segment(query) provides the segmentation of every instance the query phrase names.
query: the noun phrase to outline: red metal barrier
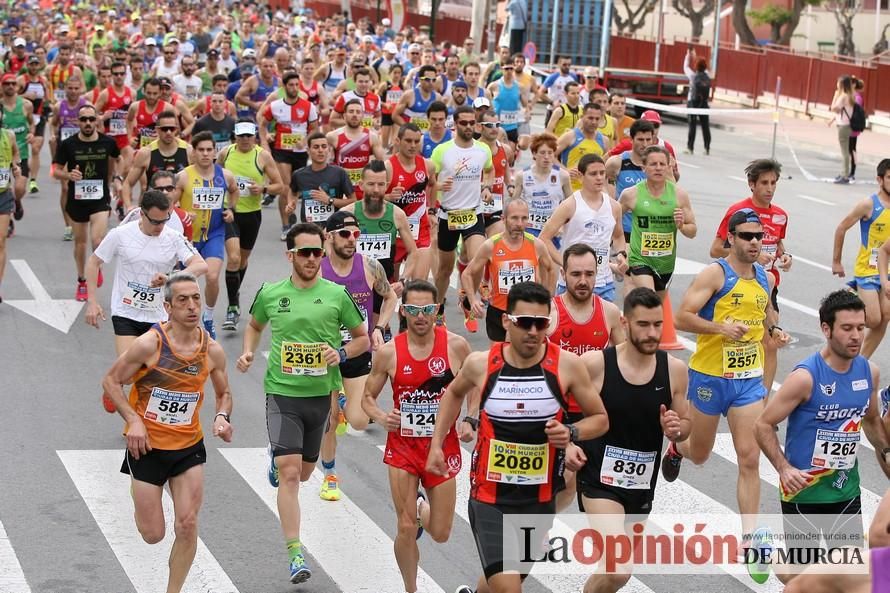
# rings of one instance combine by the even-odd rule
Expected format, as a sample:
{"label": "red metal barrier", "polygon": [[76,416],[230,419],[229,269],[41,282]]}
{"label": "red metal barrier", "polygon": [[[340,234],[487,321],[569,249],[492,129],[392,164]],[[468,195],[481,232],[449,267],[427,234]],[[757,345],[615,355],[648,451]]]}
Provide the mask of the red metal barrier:
{"label": "red metal barrier", "polygon": [[[437,41],[447,40],[459,45],[470,33],[470,21],[441,15],[436,18],[435,36]],[[322,17],[328,17],[340,12],[340,1],[332,2],[321,0],[309,0],[305,2],[306,7],[314,10]],[[377,22],[377,11],[376,6],[365,6],[364,3],[352,2],[351,9],[352,19],[357,20],[367,16],[372,22]],[[422,27],[428,27],[430,23],[429,16],[415,13],[408,11],[405,18],[405,26],[411,26],[418,30]],[[385,3],[382,3],[384,8],[381,12],[381,18],[386,17]]]}
{"label": "red metal barrier", "polygon": [[718,72],[715,77],[715,83],[718,88],[747,94],[755,98],[760,95],[759,75],[762,53],[721,47],[718,56]]}
{"label": "red metal barrier", "polygon": [[655,41],[619,36],[612,36],[609,54],[609,67],[642,70],[654,70]]}

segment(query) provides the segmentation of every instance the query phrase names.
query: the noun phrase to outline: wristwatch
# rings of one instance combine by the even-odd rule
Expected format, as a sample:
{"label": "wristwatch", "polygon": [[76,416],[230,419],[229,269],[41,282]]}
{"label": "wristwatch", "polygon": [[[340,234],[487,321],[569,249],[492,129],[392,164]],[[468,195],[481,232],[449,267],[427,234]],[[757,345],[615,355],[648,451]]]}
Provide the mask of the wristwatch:
{"label": "wristwatch", "polygon": [[340,364],[344,363],[347,359],[347,354],[344,347],[339,347],[338,352],[340,359]]}
{"label": "wristwatch", "polygon": [[463,418],[463,422],[468,423],[472,427],[474,431],[478,431],[479,420],[471,416],[468,415]]}
{"label": "wristwatch", "polygon": [[568,424],[566,425],[569,430],[570,438],[570,442],[577,443],[578,439],[578,431],[577,427],[573,424]]}
{"label": "wristwatch", "polygon": [[218,417],[222,417],[227,421],[225,422],[230,422],[230,415],[224,412],[219,412],[215,415],[214,420]]}

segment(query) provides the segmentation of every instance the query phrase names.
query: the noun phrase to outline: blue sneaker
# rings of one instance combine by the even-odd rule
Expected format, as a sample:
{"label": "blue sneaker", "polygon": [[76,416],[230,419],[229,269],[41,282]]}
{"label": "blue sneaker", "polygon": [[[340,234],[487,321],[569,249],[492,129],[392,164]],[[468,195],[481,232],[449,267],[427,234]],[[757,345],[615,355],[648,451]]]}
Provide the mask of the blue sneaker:
{"label": "blue sneaker", "polygon": [[311,570],[306,564],[305,560],[302,554],[298,554],[290,563],[290,582],[293,584],[299,584],[308,580],[311,576]]}
{"label": "blue sneaker", "polygon": [[769,579],[770,563],[766,559],[771,557],[773,549],[772,540],[772,534],[769,528],[762,527],[755,530],[751,537],[751,541],[750,549],[757,550],[757,562],[746,562],[746,566],[750,577],[758,584],[763,584]]}
{"label": "blue sneaker", "polygon": [[274,457],[272,453],[271,445],[269,445],[267,449],[269,457],[269,465],[267,474],[268,480],[271,486],[275,488],[279,487],[279,471],[275,462]]}
{"label": "blue sneaker", "polygon": [[416,502],[417,508],[417,529],[416,540],[419,539],[423,535],[424,531],[421,520],[420,505],[421,507],[422,502],[426,500],[425,495],[418,489]]}
{"label": "blue sneaker", "polygon": [[215,331],[214,322],[212,318],[205,317],[203,320],[203,324],[205,329],[212,339],[216,340],[216,335]]}

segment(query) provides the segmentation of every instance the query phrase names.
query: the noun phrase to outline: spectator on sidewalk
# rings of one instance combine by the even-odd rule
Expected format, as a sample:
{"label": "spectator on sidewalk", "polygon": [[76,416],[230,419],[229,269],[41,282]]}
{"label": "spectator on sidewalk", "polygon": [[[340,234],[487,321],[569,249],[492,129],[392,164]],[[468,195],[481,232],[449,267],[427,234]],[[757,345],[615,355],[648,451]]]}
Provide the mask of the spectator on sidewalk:
{"label": "spectator on sidewalk", "polygon": [[509,45],[511,54],[522,52],[525,41],[525,36],[528,18],[528,9],[526,5],[526,0],[509,0],[508,4],[506,8],[509,14],[509,22],[510,34]]}
{"label": "spectator on sidewalk", "polygon": [[[851,162],[849,180],[853,181],[855,177],[857,156],[856,153],[858,137],[863,132],[859,131],[854,131],[851,126],[851,132],[849,140],[849,147]],[[854,76],[852,77],[855,102],[864,108],[864,97],[863,93],[864,87],[864,81]]]}
{"label": "spectator on sidewalk", "polygon": [[[702,58],[697,58],[694,48],[690,46],[683,64],[684,72],[689,80],[689,91],[687,105],[692,108],[708,108],[711,88],[711,80],[707,72],[707,61]],[[688,130],[687,147],[684,153],[693,154],[696,135],[697,122],[701,122],[703,142],[706,156],[710,151],[711,137],[709,123],[709,116],[705,114],[701,115],[689,114],[688,119]]]}
{"label": "spectator on sidewalk", "polygon": [[829,120],[828,125],[837,124],[837,135],[843,163],[842,173],[835,178],[834,183],[845,184],[849,183],[851,175],[851,156],[850,143],[851,133],[850,118],[855,100],[852,78],[848,76],[838,77],[837,86],[831,104],[830,109],[835,115],[833,120]]}

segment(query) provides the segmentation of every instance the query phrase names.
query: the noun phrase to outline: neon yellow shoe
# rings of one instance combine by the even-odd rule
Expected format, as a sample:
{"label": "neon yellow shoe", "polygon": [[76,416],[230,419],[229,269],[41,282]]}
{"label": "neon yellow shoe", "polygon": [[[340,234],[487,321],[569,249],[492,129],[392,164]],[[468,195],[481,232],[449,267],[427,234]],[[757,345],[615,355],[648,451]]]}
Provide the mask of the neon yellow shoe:
{"label": "neon yellow shoe", "polygon": [[341,496],[341,492],[339,488],[339,482],[336,475],[331,474],[326,476],[325,477],[320,490],[320,499],[327,501],[338,501]]}

